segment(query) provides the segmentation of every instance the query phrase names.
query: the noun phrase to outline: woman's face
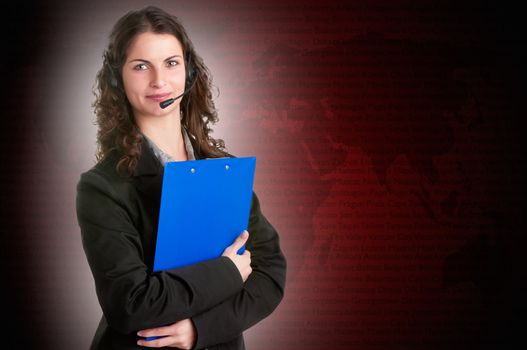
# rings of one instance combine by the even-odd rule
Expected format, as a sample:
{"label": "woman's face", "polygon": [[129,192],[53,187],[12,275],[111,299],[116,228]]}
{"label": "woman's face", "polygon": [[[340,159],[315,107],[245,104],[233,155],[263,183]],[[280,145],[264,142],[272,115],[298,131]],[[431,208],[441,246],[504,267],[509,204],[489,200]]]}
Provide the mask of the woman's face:
{"label": "woman's face", "polygon": [[160,109],[159,102],[175,97],[184,92],[185,84],[185,70],[183,52],[181,44],[177,38],[170,34],[158,34],[150,32],[138,34],[132,42],[128,49],[126,59],[122,69],[122,75],[125,93],[131,105],[136,118],[168,114],[175,111],[179,114],[179,105],[181,98],[165,109]]}

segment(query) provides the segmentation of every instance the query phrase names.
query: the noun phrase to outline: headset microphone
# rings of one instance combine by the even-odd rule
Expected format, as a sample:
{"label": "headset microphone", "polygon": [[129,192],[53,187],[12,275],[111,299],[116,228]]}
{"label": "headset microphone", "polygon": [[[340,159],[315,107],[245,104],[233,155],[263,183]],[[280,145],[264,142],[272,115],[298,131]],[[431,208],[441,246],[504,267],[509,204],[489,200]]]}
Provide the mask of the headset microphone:
{"label": "headset microphone", "polygon": [[174,98],[171,98],[164,101],[160,102],[160,106],[163,110],[172,104],[179,98],[186,94],[190,89],[190,88],[186,90],[182,93],[182,94]]}

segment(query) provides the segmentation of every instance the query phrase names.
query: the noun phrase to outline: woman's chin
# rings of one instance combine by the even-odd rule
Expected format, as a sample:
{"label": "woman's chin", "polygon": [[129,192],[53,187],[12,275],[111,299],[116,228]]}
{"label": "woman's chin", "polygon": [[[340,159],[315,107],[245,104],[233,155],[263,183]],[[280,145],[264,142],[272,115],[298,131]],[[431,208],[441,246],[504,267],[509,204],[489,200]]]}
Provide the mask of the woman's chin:
{"label": "woman's chin", "polygon": [[160,107],[158,103],[154,105],[152,105],[152,104],[143,108],[139,110],[135,110],[134,113],[137,117],[137,115],[148,117],[154,117],[165,116],[169,114],[176,113],[179,109],[179,105],[171,105],[168,107],[164,109]]}

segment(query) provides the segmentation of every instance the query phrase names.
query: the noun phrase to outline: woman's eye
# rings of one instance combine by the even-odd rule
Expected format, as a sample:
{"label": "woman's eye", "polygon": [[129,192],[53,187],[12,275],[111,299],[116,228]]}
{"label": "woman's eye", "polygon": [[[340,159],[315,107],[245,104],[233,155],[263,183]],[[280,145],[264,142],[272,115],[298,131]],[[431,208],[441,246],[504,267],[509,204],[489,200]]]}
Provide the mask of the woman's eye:
{"label": "woman's eye", "polygon": [[175,60],[171,60],[167,62],[167,66],[172,67],[174,67],[178,65],[178,62]]}
{"label": "woman's eye", "polygon": [[139,64],[134,67],[135,70],[143,70],[147,69],[147,65],[143,63],[141,64]]}

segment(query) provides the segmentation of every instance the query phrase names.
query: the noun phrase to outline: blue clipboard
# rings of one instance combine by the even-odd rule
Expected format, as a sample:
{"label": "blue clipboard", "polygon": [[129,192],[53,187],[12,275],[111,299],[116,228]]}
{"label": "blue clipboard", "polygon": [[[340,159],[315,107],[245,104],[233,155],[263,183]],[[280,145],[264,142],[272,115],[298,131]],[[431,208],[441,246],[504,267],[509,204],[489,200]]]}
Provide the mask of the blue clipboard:
{"label": "blue clipboard", "polygon": [[[256,162],[256,157],[241,157],[239,158],[212,158],[201,160],[170,162],[165,163],[154,266],[154,272],[180,267],[219,257],[228,246],[248,227]],[[239,253],[243,253],[243,246]]]}

